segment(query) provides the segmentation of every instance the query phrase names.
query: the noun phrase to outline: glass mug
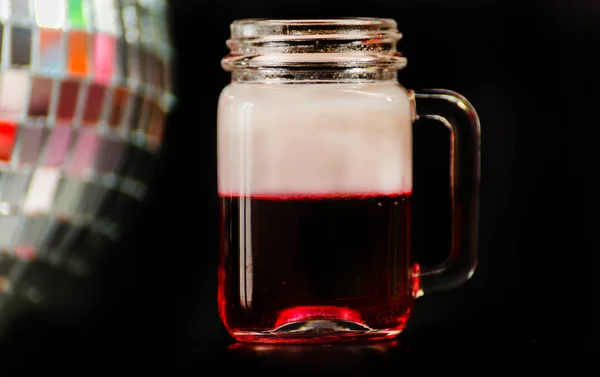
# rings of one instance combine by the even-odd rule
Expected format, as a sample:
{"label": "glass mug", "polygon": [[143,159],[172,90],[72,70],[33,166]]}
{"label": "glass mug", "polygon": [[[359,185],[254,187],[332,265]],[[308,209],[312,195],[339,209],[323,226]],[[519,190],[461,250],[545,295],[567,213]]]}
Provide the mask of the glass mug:
{"label": "glass mug", "polygon": [[[446,90],[408,91],[397,82],[397,71],[406,66],[406,59],[396,51],[396,43],[401,37],[394,19],[344,18],[315,20],[244,19],[231,23],[230,54],[221,61],[224,70],[231,72],[232,80],[221,92],[218,108],[217,135],[218,192],[220,203],[220,252],[218,278],[218,308],[223,324],[234,339],[244,342],[273,343],[305,343],[387,339],[397,336],[405,327],[415,300],[425,293],[453,288],[471,278],[477,263],[477,240],[480,127],[476,111],[462,95]],[[410,242],[410,200],[412,189],[412,123],[423,118],[438,120],[451,129],[451,164],[452,234],[449,257],[443,264],[422,271],[412,260]]]}

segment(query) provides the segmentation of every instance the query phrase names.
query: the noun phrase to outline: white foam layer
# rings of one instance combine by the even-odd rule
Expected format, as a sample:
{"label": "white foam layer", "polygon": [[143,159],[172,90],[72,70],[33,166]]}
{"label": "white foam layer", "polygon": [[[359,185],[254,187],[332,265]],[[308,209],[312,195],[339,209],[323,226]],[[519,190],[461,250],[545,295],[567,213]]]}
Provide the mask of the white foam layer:
{"label": "white foam layer", "polygon": [[390,194],[409,193],[412,189],[412,140],[410,106],[406,92],[396,84],[310,84],[306,85],[262,84],[244,84],[234,83],[225,88],[221,95],[218,112],[218,186],[220,194],[249,195],[328,195],[351,194]]}

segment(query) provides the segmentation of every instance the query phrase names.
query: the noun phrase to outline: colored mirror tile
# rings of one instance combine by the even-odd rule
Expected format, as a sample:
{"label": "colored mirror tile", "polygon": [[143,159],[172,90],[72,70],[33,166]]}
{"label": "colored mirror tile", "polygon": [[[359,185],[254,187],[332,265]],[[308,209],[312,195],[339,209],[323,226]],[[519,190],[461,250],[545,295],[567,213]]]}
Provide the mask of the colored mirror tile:
{"label": "colored mirror tile", "polygon": [[115,73],[117,44],[115,38],[108,35],[99,34],[94,37],[94,77],[96,81],[106,84],[109,84],[112,80]]}
{"label": "colored mirror tile", "polygon": [[12,0],[10,5],[11,19],[14,20],[22,20],[29,19],[30,13],[29,0]]}
{"label": "colored mirror tile", "polygon": [[119,38],[116,43],[116,50],[117,48],[115,59],[116,60],[115,67],[116,82],[120,85],[124,85],[126,83],[127,75],[127,69],[128,71],[127,64],[127,44],[123,39]]}
{"label": "colored mirror tile", "polygon": [[19,205],[25,194],[26,193],[29,181],[29,174],[17,173],[6,172],[2,174],[2,182],[0,188],[0,202],[4,202],[13,205]]}
{"label": "colored mirror tile", "polygon": [[48,116],[50,107],[53,88],[53,80],[45,77],[34,77],[32,80],[32,86],[28,111],[28,115],[31,117],[44,117]]}
{"label": "colored mirror tile", "polygon": [[132,97],[132,102],[130,111],[125,126],[127,129],[134,130],[138,128],[142,112],[144,100],[142,96],[138,93],[134,93]]}
{"label": "colored mirror tile", "polygon": [[0,21],[4,23],[5,22],[10,18],[10,0],[0,0]]}
{"label": "colored mirror tile", "polygon": [[149,71],[150,68],[148,63],[150,58],[149,57],[149,52],[146,48],[142,48],[140,52],[140,62],[139,60],[140,67],[140,80],[144,83],[150,83],[149,78],[151,73]]}
{"label": "colored mirror tile", "polygon": [[98,218],[104,219],[110,212],[113,206],[113,204],[118,194],[118,190],[110,188],[107,188],[107,190],[103,200],[98,209],[97,214]]}
{"label": "colored mirror tile", "polygon": [[164,88],[167,90],[171,90],[173,81],[172,76],[171,66],[165,63],[164,66],[164,70],[162,71],[164,78]]}
{"label": "colored mirror tile", "polygon": [[129,93],[126,89],[121,87],[118,87],[113,90],[109,116],[108,123],[111,128],[116,128],[120,126],[122,122],[126,109],[129,99]]}
{"label": "colored mirror tile", "polygon": [[89,230],[84,226],[71,226],[68,235],[63,242],[60,249],[67,251],[61,254],[61,265],[68,265],[69,269],[80,275],[88,267],[79,265],[83,262],[77,259],[74,261],[80,264],[76,265],[73,264],[73,257],[78,257],[82,254],[86,255],[86,252],[81,251],[90,249],[80,249],[81,239],[86,237]]}
{"label": "colored mirror tile", "polygon": [[0,118],[9,119],[20,119],[22,113],[26,106],[27,91],[29,86],[29,72],[25,69],[4,69],[0,71]]}
{"label": "colored mirror tile", "polygon": [[147,83],[145,84],[150,84],[152,79],[151,78],[152,73],[150,63],[150,52],[146,49],[145,48],[140,51],[140,73],[142,82]]}
{"label": "colored mirror tile", "polygon": [[136,7],[133,5],[127,5],[122,7],[122,16],[125,38],[128,43],[138,43],[140,39],[140,32],[138,26],[138,17]]}
{"label": "colored mirror tile", "polygon": [[12,65],[21,66],[28,66],[31,62],[31,49],[32,33],[31,29],[22,27],[13,27],[12,31],[11,46]]}
{"label": "colored mirror tile", "polygon": [[152,73],[151,84],[157,88],[159,88],[159,89],[163,87],[161,80],[161,68],[162,70],[161,63],[160,59],[155,52],[150,57],[150,64]]}
{"label": "colored mirror tile", "polygon": [[141,42],[147,45],[149,45],[156,42],[156,29],[153,23],[152,19],[148,10],[144,8],[139,8],[138,13],[139,20],[140,38]]}
{"label": "colored mirror tile", "polygon": [[23,209],[26,214],[31,215],[36,215],[48,212],[51,208],[60,177],[60,169],[58,168],[39,167],[34,171],[27,195],[24,202]]}
{"label": "colored mirror tile", "polygon": [[63,32],[64,31],[44,28],[40,28],[39,31],[39,57],[38,68],[44,73],[57,75],[62,72],[62,57],[64,56],[63,49],[63,42],[62,40]]}
{"label": "colored mirror tile", "polygon": [[161,107],[156,103],[153,108],[152,115],[148,132],[148,136],[158,141],[162,141],[165,119],[165,114]]}
{"label": "colored mirror tile", "polygon": [[84,194],[85,188],[85,182],[81,180],[70,178],[66,178],[61,180],[59,187],[57,191],[56,199],[53,206],[53,210],[57,213],[57,215],[63,218],[67,218],[72,217],[77,214],[77,207]]}
{"label": "colored mirror tile", "polygon": [[44,136],[46,129],[39,127],[22,127],[20,131],[21,135],[20,140],[19,163],[24,164],[36,164],[38,161],[41,153]]}
{"label": "colored mirror tile", "polygon": [[80,88],[80,83],[75,81],[64,81],[59,85],[61,85],[59,95],[59,102],[56,117],[58,120],[66,122],[70,121],[74,118],[76,110]]}
{"label": "colored mirror tile", "polygon": [[148,99],[144,99],[141,112],[138,123],[137,128],[145,134],[147,133],[152,113],[152,101]]}
{"label": "colored mirror tile", "polygon": [[152,16],[154,23],[154,27],[157,31],[157,41],[162,44],[169,44],[170,40],[169,35],[170,37],[169,29],[167,25],[167,21],[166,12],[158,12],[154,11],[156,12],[152,12]]}
{"label": "colored mirror tile", "polygon": [[68,0],[68,18],[71,28],[81,28],[85,29],[88,24],[88,20],[87,9],[84,8],[83,0]]}
{"label": "colored mirror tile", "polygon": [[86,76],[89,72],[88,47],[88,40],[89,36],[87,33],[79,31],[74,31],[69,34],[68,41],[69,44],[67,62],[68,60],[68,69],[71,74],[79,76]]}
{"label": "colored mirror tile", "polygon": [[146,83],[155,87],[157,87],[157,82],[156,78],[157,72],[155,64],[155,61],[154,52],[150,50],[149,49],[145,57],[146,61],[145,66],[146,66],[145,71],[146,76],[145,81]]}
{"label": "colored mirror tile", "polygon": [[85,177],[92,172],[99,147],[100,138],[94,129],[88,129],[84,128],[79,130],[76,142],[70,158],[70,162],[67,170],[68,170],[69,175],[76,177]]}
{"label": "colored mirror tile", "polygon": [[45,239],[51,228],[49,218],[45,216],[40,216],[38,217],[29,217],[25,219],[23,226],[16,243],[16,247],[23,248],[30,248],[35,249],[43,245]]}
{"label": "colored mirror tile", "polygon": [[10,161],[13,149],[15,144],[17,132],[17,126],[13,123],[0,121],[0,161]]}
{"label": "colored mirror tile", "polygon": [[113,35],[118,35],[119,31],[119,16],[115,0],[92,0],[92,7],[94,18],[94,25],[97,31]]}
{"label": "colored mirror tile", "polygon": [[100,147],[98,155],[99,157],[96,162],[96,170],[101,173],[109,173],[115,170],[119,165],[123,154],[124,148],[124,143],[121,139],[113,138],[103,137],[100,143]]}
{"label": "colored mirror tile", "polygon": [[104,105],[106,94],[106,87],[103,85],[95,84],[91,84],[88,89],[88,92],[86,100],[85,107],[83,115],[83,121],[84,125],[92,125],[97,124],[101,117],[102,113],[104,109]]}
{"label": "colored mirror tile", "polygon": [[[48,234],[47,247],[54,250],[62,249],[63,240],[67,239],[72,227],[70,224],[65,221],[65,220],[69,221],[60,213],[56,213],[55,207],[53,207],[54,213],[57,217],[58,221],[53,223],[49,230]],[[56,197],[59,197],[61,188],[63,183],[62,178],[57,191]],[[57,253],[53,253],[53,257],[56,258]]]}
{"label": "colored mirror tile", "polygon": [[157,65],[158,85],[162,90],[167,90],[166,67],[165,61],[161,58],[159,57],[157,61]]}
{"label": "colored mirror tile", "polygon": [[63,27],[65,23],[65,18],[66,10],[65,6],[66,0],[35,0],[35,16],[37,25],[41,27],[54,28],[58,29]]}
{"label": "colored mirror tile", "polygon": [[139,161],[141,160],[142,156],[141,157],[142,152],[141,148],[131,143],[126,143],[124,150],[124,156],[121,161],[121,163],[116,170],[116,173],[124,177],[130,177],[133,175],[130,173],[134,171],[140,167]]}
{"label": "colored mirror tile", "polygon": [[78,212],[90,216],[94,216],[97,212],[101,204],[104,197],[107,193],[106,189],[96,184],[88,183],[86,186],[83,198],[79,203]]}
{"label": "colored mirror tile", "polygon": [[127,79],[132,82],[136,83],[140,82],[141,78],[141,56],[140,48],[136,46],[132,45],[127,45],[127,72],[128,74]]}
{"label": "colored mirror tile", "polygon": [[72,128],[64,125],[56,125],[51,131],[46,148],[44,159],[44,165],[51,166],[60,166],[65,160],[69,148],[72,135]]}
{"label": "colored mirror tile", "polygon": [[15,235],[18,231],[21,225],[21,221],[20,217],[16,216],[0,216],[0,249],[6,250],[12,248],[16,239]]}

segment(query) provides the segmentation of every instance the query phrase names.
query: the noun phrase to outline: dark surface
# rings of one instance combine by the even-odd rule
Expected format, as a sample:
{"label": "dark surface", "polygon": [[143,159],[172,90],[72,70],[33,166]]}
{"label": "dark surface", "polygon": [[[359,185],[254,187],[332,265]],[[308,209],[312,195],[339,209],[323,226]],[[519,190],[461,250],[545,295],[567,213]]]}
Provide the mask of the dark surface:
{"label": "dark surface", "polygon": [[[583,1],[520,2],[518,6],[491,0],[404,1],[374,0],[345,6],[343,2],[303,1],[196,1],[172,0],[174,41],[179,55],[175,67],[179,106],[170,118],[162,164],[151,198],[102,278],[94,282],[101,301],[89,316],[70,333],[61,334],[62,327],[23,325],[23,315],[13,328],[24,328],[11,352],[34,348],[45,354],[66,345],[63,355],[84,355],[77,360],[125,360],[142,369],[156,365],[193,368],[200,372],[210,364],[226,370],[294,370],[364,372],[383,366],[399,371],[407,365],[430,368],[419,360],[451,355],[461,362],[453,367],[469,369],[471,354],[509,364],[516,359],[535,362],[539,355],[545,364],[576,361],[598,350],[597,291],[593,283],[596,247],[590,244],[592,210],[590,129],[596,105],[590,100],[598,74],[591,70],[594,59],[586,59],[587,44],[598,46],[600,6]],[[398,46],[410,63],[400,74],[400,82],[409,89],[440,87],[455,90],[466,96],[478,110],[482,124],[482,162],[480,262],[475,276],[461,288],[420,298],[408,327],[395,346],[382,353],[368,346],[346,346],[275,349],[258,351],[252,347],[227,348],[231,341],[218,318],[216,304],[217,225],[215,130],[217,97],[230,78],[218,65],[225,53],[230,21],[246,17],[314,17],[321,16],[379,16],[395,18],[404,37]],[[415,178],[423,187],[419,219],[434,219],[425,231],[415,234],[415,253],[419,260],[432,263],[444,256],[447,239],[442,236],[446,230],[443,211],[447,174],[447,135],[432,127],[415,132]],[[45,342],[37,337],[46,333]]]}

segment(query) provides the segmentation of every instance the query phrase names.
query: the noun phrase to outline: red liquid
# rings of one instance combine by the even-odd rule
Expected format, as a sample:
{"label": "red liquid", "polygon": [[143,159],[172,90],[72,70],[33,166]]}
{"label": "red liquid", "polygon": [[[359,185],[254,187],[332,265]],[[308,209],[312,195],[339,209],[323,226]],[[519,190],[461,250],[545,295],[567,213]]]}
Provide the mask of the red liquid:
{"label": "red liquid", "polygon": [[419,279],[411,279],[410,251],[410,207],[408,195],[374,195],[357,196],[293,197],[251,197],[221,196],[222,225],[219,279],[219,311],[224,324],[235,339],[249,342],[296,343],[363,338],[380,339],[397,335],[404,327],[413,303],[413,290]]}

